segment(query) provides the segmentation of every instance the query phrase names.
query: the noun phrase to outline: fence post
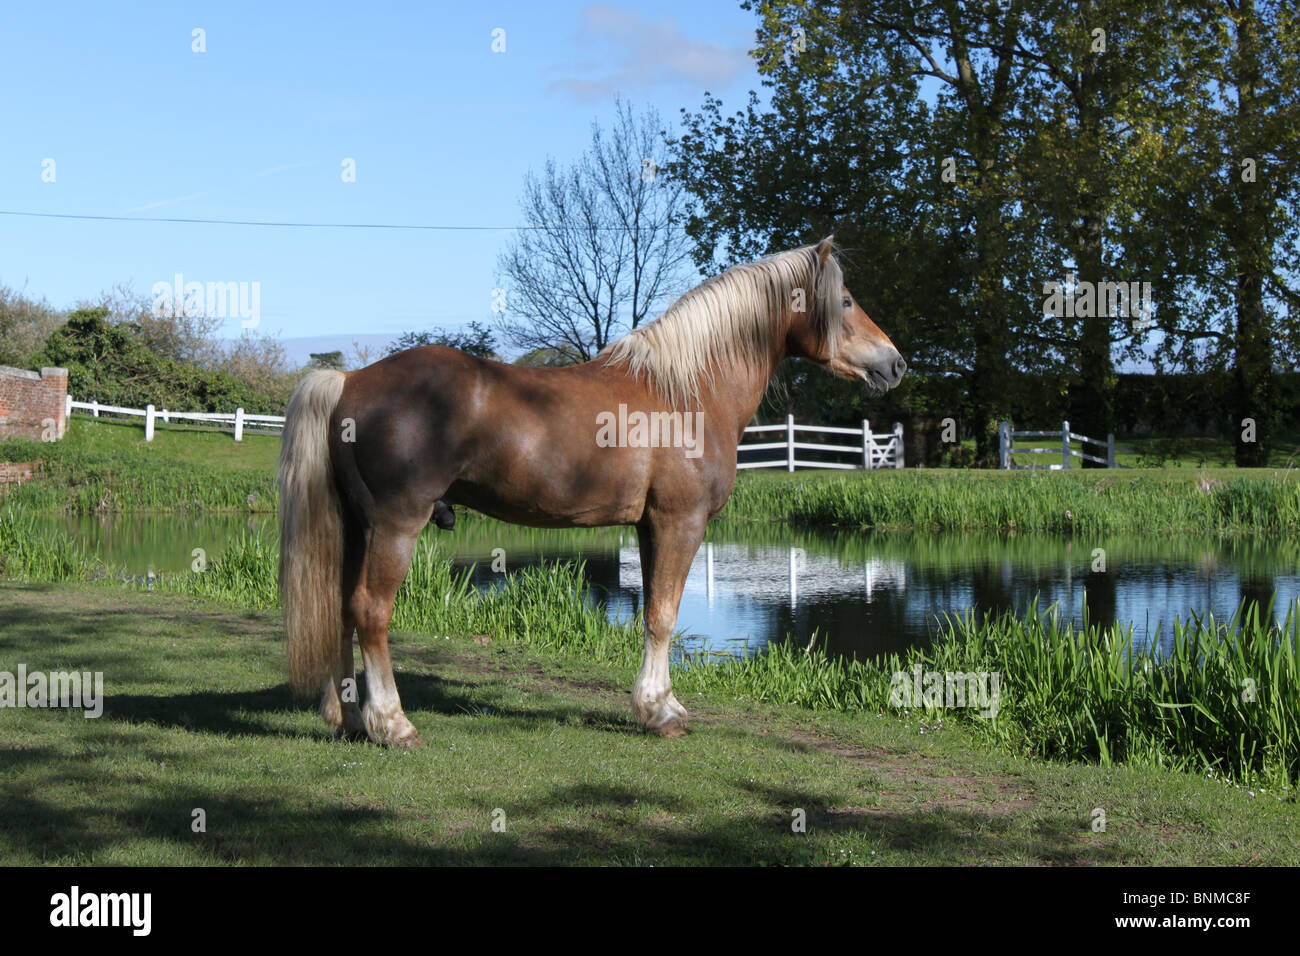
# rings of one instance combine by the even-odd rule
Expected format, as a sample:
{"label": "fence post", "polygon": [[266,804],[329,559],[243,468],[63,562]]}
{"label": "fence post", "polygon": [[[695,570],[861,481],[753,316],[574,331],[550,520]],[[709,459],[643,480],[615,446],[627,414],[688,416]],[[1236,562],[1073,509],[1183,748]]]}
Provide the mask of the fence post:
{"label": "fence post", "polygon": [[1063,458],[1062,469],[1070,469],[1070,440],[1069,421],[1063,422],[1062,437],[1062,450]]}
{"label": "fence post", "polygon": [[236,409],[234,425],[234,439],[237,443],[242,441],[244,422],[244,409],[240,407]]}
{"label": "fence post", "polygon": [[145,440],[150,443],[154,438],[155,420],[155,406],[149,403],[146,408],[145,425]]}
{"label": "fence post", "polygon": [[869,421],[865,418],[862,422],[862,448],[863,462],[862,466],[864,470],[871,470],[871,444],[872,438],[870,430]]}
{"label": "fence post", "polygon": [[1001,470],[1006,470],[1010,469],[1010,460],[1011,432],[1010,422],[1006,421],[1001,421],[998,426],[999,436],[999,466]]}
{"label": "fence post", "polygon": [[1107,438],[1106,458],[1107,462],[1106,467],[1111,470],[1116,467],[1115,462],[1115,456],[1114,433],[1108,433]]}
{"label": "fence post", "polygon": [[895,422],[894,427],[895,449],[895,462],[894,467],[901,470],[904,466],[903,427],[902,422]]}
{"label": "fence post", "polygon": [[70,418],[73,411],[73,405],[72,407],[73,400],[70,393],[65,395],[65,418]]}
{"label": "fence post", "polygon": [[99,417],[99,408],[98,404],[97,399],[92,399],[92,417],[97,418]]}
{"label": "fence post", "polygon": [[793,414],[787,414],[787,466],[788,472],[794,472],[795,466],[794,429]]}

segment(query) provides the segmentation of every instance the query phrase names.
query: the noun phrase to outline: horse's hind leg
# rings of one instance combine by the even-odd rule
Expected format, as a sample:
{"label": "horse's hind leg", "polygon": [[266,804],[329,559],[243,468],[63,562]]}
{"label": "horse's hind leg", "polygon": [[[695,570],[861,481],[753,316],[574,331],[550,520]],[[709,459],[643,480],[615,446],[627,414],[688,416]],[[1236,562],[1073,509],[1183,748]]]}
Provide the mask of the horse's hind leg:
{"label": "horse's hind leg", "polygon": [[343,632],[340,648],[340,664],[326,684],[321,703],[321,714],[328,726],[333,728],[336,739],[355,741],[365,741],[368,736],[358,700],[359,693],[355,676],[353,638],[355,624],[349,611],[345,607]]}
{"label": "horse's hind leg", "polygon": [[344,589],[345,615],[355,622],[365,669],[366,699],[361,716],[370,739],[379,744],[402,747],[416,746],[422,743],[414,726],[405,716],[395,684],[388,647],[388,631],[397,592],[408,570],[418,529],[412,532],[372,527],[359,534],[364,543],[364,553],[352,575],[345,569],[345,580],[351,580],[351,586]]}

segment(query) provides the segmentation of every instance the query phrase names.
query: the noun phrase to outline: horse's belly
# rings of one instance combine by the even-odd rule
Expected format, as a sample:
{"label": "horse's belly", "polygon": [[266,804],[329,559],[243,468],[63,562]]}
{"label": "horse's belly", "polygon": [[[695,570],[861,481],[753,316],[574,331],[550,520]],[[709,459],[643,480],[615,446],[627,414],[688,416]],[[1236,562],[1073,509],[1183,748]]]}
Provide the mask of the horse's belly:
{"label": "horse's belly", "polygon": [[443,497],[448,503],[464,505],[501,521],[539,527],[589,527],[632,524],[639,520],[644,504],[643,496],[631,498],[585,494],[559,494],[536,488],[532,494],[512,494],[509,490],[461,480],[455,482]]}

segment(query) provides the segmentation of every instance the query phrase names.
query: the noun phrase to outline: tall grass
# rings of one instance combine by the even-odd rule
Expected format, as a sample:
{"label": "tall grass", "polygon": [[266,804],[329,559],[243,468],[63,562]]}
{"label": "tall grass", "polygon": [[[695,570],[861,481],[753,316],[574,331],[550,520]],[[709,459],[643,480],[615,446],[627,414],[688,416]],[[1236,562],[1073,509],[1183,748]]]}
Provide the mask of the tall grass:
{"label": "tall grass", "polygon": [[[1173,643],[1153,641],[1148,649],[1135,646],[1131,627],[1076,625],[1055,610],[978,619],[973,612],[949,618],[930,647],[871,661],[827,657],[823,652],[779,642],[753,659],[678,660],[673,677],[681,692],[717,694],[832,711],[862,711],[968,722],[999,747],[1044,758],[1116,762],[1135,761],[1293,787],[1300,779],[1300,669],[1297,665],[1300,608],[1297,604],[1278,627],[1270,610],[1252,606],[1225,624],[1207,616],[1174,623]],[[612,622],[586,596],[581,565],[550,564],[509,574],[499,588],[476,592],[467,569],[458,571],[427,541],[417,551],[396,605],[393,626],[437,638],[489,635],[492,639],[625,666],[630,675],[641,655],[639,622]],[[277,605],[277,547],[270,534],[246,534],[200,572],[163,573],[150,585],[165,591],[203,596],[246,608],[271,609]],[[30,521],[8,510],[0,514],[0,566],[6,576],[49,581],[78,579],[102,571],[86,553],[55,534],[37,534]],[[954,709],[922,701],[900,708],[890,696],[896,679],[917,667],[940,673],[998,672],[1001,684],[997,716],[985,719],[976,708]]]}
{"label": "tall grass", "polygon": [[784,520],[796,525],[951,530],[985,529],[1071,533],[1210,531],[1291,532],[1300,530],[1300,480],[1290,472],[1232,477],[1225,480],[1200,480],[1195,472],[1183,472],[1178,480],[1161,474],[1133,475],[1098,472],[945,473],[906,471],[824,476],[746,475],[739,481],[723,516],[730,519]]}
{"label": "tall grass", "polygon": [[981,624],[970,614],[957,619],[934,654],[934,669],[967,669],[975,663],[1002,671],[1008,707],[989,728],[1001,740],[1039,756],[1116,762],[1137,760],[1188,769],[1211,770],[1283,784],[1300,777],[1300,670],[1297,666],[1297,641],[1300,636],[1300,604],[1291,607],[1282,626],[1275,625],[1271,609],[1248,603],[1228,622],[1218,622],[1210,615],[1175,621],[1170,650],[1135,648],[1131,627],[1075,627],[1055,612],[1003,617]]}
{"label": "tall grass", "polygon": [[0,578],[39,581],[60,581],[84,578],[101,569],[100,564],[88,550],[67,536],[45,533],[37,525],[32,516],[6,506],[0,513]]}
{"label": "tall grass", "polygon": [[1225,624],[1209,616],[1175,621],[1172,648],[1162,653],[1156,641],[1149,650],[1135,647],[1131,627],[1075,625],[1053,609],[979,620],[974,613],[950,617],[931,647],[870,661],[834,658],[783,642],[759,657],[689,665],[676,678],[677,687],[825,710],[901,712],[900,701],[892,696],[896,678],[909,682],[914,668],[941,674],[998,673],[1000,686],[997,715],[985,718],[977,707],[954,708],[935,702],[905,700],[906,710],[936,721],[952,719],[968,722],[1009,750],[1045,758],[1155,764],[1295,788],[1300,781],[1300,670],[1297,666],[1300,608],[1297,602],[1280,627],[1251,604]]}

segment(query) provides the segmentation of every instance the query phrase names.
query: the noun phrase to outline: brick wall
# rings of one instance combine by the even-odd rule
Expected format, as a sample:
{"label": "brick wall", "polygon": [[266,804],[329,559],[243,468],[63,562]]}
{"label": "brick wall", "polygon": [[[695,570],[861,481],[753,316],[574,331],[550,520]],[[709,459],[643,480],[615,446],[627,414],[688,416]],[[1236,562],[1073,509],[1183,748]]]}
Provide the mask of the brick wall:
{"label": "brick wall", "polygon": [[67,369],[47,367],[35,372],[0,366],[0,437],[20,437],[38,440],[63,437],[66,425]]}

